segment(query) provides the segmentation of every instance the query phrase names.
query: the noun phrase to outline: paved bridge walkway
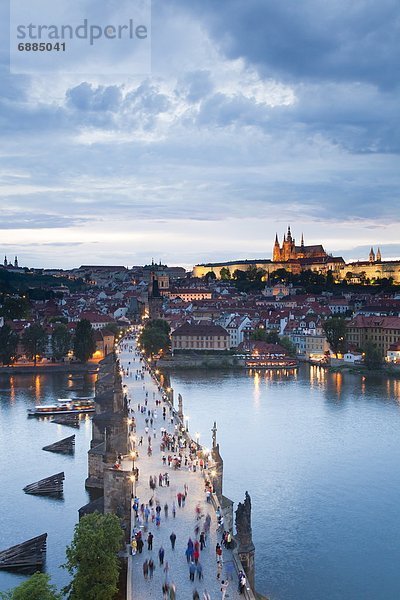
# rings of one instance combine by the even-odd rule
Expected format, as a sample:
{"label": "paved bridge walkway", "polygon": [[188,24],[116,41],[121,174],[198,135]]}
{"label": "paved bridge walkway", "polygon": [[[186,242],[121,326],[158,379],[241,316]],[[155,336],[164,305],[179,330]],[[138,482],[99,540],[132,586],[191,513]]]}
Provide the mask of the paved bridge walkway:
{"label": "paved bridge walkway", "polygon": [[[162,585],[167,581],[176,587],[176,599],[181,600],[192,600],[194,591],[198,591],[200,599],[203,600],[203,593],[207,591],[211,600],[218,600],[223,597],[221,590],[221,580],[229,581],[226,597],[232,600],[243,598],[238,592],[237,578],[230,551],[223,547],[223,567],[218,569],[215,550],[217,542],[221,542],[221,532],[217,532],[217,521],[214,506],[206,501],[203,476],[199,471],[193,472],[186,467],[176,470],[172,467],[163,466],[160,448],[161,435],[160,428],[165,428],[170,433],[174,432],[175,421],[171,423],[169,404],[162,401],[162,405],[156,407],[155,399],[162,400],[162,395],[149,373],[145,370],[144,379],[135,379],[136,370],[141,370],[143,363],[135,354],[136,348],[134,341],[123,341],[120,356],[121,363],[125,370],[129,367],[129,374],[123,378],[123,383],[127,385],[131,408],[135,411],[137,448],[139,456],[135,463],[139,470],[139,478],[135,488],[140,503],[148,504],[151,497],[161,505],[161,522],[158,528],[149,518],[149,525],[140,524],[143,538],[145,542],[142,553],[129,557],[131,578],[131,589],[128,600],[152,600],[163,599]],[[211,527],[206,546],[201,553],[199,561],[203,572],[203,578],[199,579],[197,571],[194,582],[190,581],[189,570],[185,552],[189,538],[196,540],[195,529],[197,524],[203,525],[207,514],[211,516]],[[138,404],[144,405],[147,391],[147,410],[157,410],[157,417],[154,421],[156,439],[151,427],[149,434],[145,433],[145,415],[138,411]],[[153,558],[155,569],[153,578],[145,579],[143,573],[143,562]],[[184,492],[185,484],[189,490],[184,508],[179,508],[176,494]],[[159,473],[168,473],[170,481],[169,487],[158,485]],[[152,439],[152,457],[147,454],[147,436],[151,433]],[[164,565],[160,565],[158,553],[161,546],[165,549]],[[157,486],[153,492],[149,485],[150,475],[157,478]],[[154,536],[152,551],[148,549],[147,538],[150,531]],[[173,531],[176,536],[176,549],[172,550],[170,536]],[[196,507],[199,503],[202,516],[199,522],[196,518]],[[167,406],[166,419],[164,422],[162,408]],[[176,506],[176,518],[173,517],[172,510],[174,501]],[[164,513],[164,504],[168,504],[168,517]],[[141,436],[143,436],[143,446],[137,446]],[[125,460],[123,468],[127,468]]]}

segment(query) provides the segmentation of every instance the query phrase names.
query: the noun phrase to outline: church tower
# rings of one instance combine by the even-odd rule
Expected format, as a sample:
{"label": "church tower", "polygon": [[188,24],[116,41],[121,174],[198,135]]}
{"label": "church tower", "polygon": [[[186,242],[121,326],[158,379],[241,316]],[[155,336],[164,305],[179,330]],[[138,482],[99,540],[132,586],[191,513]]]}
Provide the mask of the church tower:
{"label": "church tower", "polygon": [[375,261],[375,254],[372,246],[369,254],[369,261],[370,263],[374,263]]}
{"label": "church tower", "polygon": [[8,261],[6,256],[5,255],[3,264],[6,268],[8,265]]}
{"label": "church tower", "polygon": [[282,257],[284,261],[287,261],[293,258],[295,258],[295,241],[292,237],[291,230],[289,224],[287,233],[284,237],[283,247],[282,252],[283,256]]}
{"label": "church tower", "polygon": [[276,262],[280,262],[281,260],[281,253],[280,246],[277,234],[276,235],[275,242],[273,250],[273,261]]}
{"label": "church tower", "polygon": [[379,246],[377,251],[376,258],[376,262],[381,262],[382,260],[381,252]]}
{"label": "church tower", "polygon": [[15,256],[14,267],[17,268],[18,268],[19,264],[18,266],[18,260],[17,256]]}

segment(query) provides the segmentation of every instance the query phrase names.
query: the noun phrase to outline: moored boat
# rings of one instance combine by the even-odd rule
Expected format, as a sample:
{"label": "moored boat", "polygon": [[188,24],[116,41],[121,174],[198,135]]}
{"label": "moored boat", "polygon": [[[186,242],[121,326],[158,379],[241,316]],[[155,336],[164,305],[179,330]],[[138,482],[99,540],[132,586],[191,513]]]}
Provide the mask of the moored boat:
{"label": "moored boat", "polygon": [[76,415],[95,412],[94,402],[84,401],[71,401],[52,405],[38,405],[33,409],[28,409],[28,416],[40,416],[65,415]]}
{"label": "moored boat", "polygon": [[94,397],[92,396],[81,396],[83,397],[65,398],[58,398],[58,402],[66,404],[66,403],[70,403],[72,402],[76,403],[81,402],[85,402],[89,403],[90,402],[94,402]]}

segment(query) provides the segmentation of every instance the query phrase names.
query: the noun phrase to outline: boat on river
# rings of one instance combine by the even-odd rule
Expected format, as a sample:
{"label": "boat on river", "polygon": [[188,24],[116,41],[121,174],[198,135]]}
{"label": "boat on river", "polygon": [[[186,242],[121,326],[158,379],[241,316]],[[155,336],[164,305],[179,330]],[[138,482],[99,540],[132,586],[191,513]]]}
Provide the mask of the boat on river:
{"label": "boat on river", "polygon": [[96,412],[95,411],[95,406],[94,401],[82,400],[69,400],[71,401],[48,405],[38,405],[33,409],[28,409],[28,416],[41,416],[64,415],[76,415]]}
{"label": "boat on river", "polygon": [[81,397],[65,398],[58,398],[58,402],[64,404],[72,402],[78,403],[76,402],[94,402],[94,397],[92,396],[79,396]]}

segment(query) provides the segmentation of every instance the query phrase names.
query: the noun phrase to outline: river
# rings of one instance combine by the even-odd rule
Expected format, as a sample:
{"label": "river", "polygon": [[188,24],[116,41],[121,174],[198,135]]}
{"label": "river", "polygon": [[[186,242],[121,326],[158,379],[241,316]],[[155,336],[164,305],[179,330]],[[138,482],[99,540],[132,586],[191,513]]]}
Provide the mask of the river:
{"label": "river", "polygon": [[[27,418],[27,409],[37,404],[53,403],[60,397],[68,397],[91,394],[94,384],[94,376],[86,375],[84,379],[71,380],[64,374],[36,375],[21,374],[13,376],[0,375],[0,550],[43,533],[48,532],[46,569],[55,584],[61,587],[68,582],[69,576],[60,566],[65,560],[65,547],[71,541],[74,526],[78,519],[78,509],[89,501],[83,484],[87,474],[87,453],[91,438],[91,419],[83,419],[79,429],[54,424],[47,420]],[[64,492],[63,499],[53,499],[25,494],[22,489],[25,485],[61,471],[65,471]],[[77,435],[75,439],[76,446],[74,457],[42,451],[42,447],[73,434]],[[0,571],[0,592],[12,588],[26,578],[22,575]]]}
{"label": "river", "polygon": [[182,394],[191,434],[200,433],[200,444],[211,446],[211,428],[215,419],[224,463],[224,492],[236,502],[242,500],[247,489],[251,494],[253,509],[252,520],[254,541],[256,548],[256,578],[258,591],[275,600],[390,600],[400,598],[400,468],[400,381],[351,374],[329,373],[320,368],[303,365],[297,373],[240,373],[190,370],[172,373],[171,382],[175,395]]}

